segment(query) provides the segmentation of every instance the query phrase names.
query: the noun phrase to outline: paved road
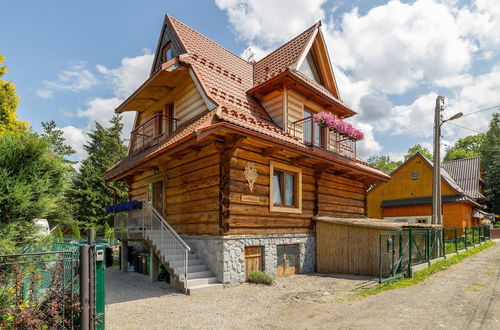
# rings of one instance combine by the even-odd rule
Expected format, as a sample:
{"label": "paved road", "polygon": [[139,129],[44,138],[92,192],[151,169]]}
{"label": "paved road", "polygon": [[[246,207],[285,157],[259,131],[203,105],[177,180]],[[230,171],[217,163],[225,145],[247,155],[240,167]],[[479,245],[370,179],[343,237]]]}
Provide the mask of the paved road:
{"label": "paved road", "polygon": [[340,304],[331,303],[319,304],[296,304],[292,309],[281,311],[280,319],[287,320],[271,326],[282,328],[290,325],[294,328],[317,328],[328,329],[332,328],[405,329],[500,329],[500,240],[496,245],[473,256],[445,271],[436,274],[424,282],[407,288],[387,291],[368,298]]}
{"label": "paved road", "polygon": [[370,282],[367,278],[351,276],[322,276],[315,274],[299,275],[276,279],[276,284],[271,287],[246,284],[235,287],[191,297],[180,294],[163,283],[151,283],[144,275],[119,273],[114,267],[107,270],[107,329],[114,329],[239,329],[449,329],[500,329],[500,240],[496,245],[446,270],[436,274],[422,283],[407,288],[388,291],[366,298],[360,298],[355,289]]}

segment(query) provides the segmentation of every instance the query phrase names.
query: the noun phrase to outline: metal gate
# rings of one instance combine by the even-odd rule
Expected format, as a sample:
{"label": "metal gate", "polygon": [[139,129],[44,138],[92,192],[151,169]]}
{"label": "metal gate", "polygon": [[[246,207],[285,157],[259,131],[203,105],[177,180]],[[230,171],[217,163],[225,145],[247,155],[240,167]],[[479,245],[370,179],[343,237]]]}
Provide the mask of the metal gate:
{"label": "metal gate", "polygon": [[71,329],[79,325],[79,278],[76,266],[78,258],[75,251],[67,250],[55,251],[4,255],[0,255],[0,329]]}

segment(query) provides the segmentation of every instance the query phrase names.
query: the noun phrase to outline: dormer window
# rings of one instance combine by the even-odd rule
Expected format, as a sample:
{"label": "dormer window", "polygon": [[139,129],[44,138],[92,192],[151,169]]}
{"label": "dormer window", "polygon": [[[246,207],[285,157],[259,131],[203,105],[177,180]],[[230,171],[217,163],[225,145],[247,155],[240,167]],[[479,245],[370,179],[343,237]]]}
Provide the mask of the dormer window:
{"label": "dormer window", "polygon": [[317,67],[313,52],[309,51],[308,55],[307,55],[299,69],[299,71],[303,73],[310,78],[321,84],[322,84],[322,80],[319,72]]}
{"label": "dormer window", "polygon": [[171,48],[172,43],[169,41],[162,49],[161,55],[162,57],[162,62],[166,62],[172,59],[173,57],[172,50],[172,46]]}

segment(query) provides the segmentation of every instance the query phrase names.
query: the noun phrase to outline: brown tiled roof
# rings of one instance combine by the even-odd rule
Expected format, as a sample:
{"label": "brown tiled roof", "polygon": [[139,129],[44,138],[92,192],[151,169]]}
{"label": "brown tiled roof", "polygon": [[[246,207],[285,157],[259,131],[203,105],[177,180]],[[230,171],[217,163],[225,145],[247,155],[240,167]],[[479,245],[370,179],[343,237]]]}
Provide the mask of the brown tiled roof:
{"label": "brown tiled roof", "polygon": [[[170,16],[166,16],[166,20],[182,47],[187,52],[179,56],[179,62],[186,64],[191,67],[207,96],[217,106],[199,119],[184,127],[179,133],[164,141],[137,154],[129,155],[108,171],[105,176],[106,181],[113,178],[142,162],[149,160],[192,134],[197,130],[206,129],[221,120],[266,135],[279,141],[303,148],[308,149],[303,143],[280,128],[273,122],[269,115],[259,102],[246,92],[255,86],[254,76],[260,79],[266,67],[272,65],[271,72],[293,68],[314,31],[319,26],[319,22],[254,65],[237,56],[201,34]],[[325,88],[307,78],[303,75],[296,73],[299,78],[307,81],[311,87],[338,100]],[[355,161],[360,169],[371,172],[376,175],[385,176],[384,174],[362,160],[356,159]]]}
{"label": "brown tiled roof", "polygon": [[305,31],[255,63],[253,73],[253,85],[255,86],[260,84],[279,74],[289,68],[296,68],[298,60],[312,36],[315,30],[320,26],[320,22],[318,22]]}
{"label": "brown tiled roof", "polygon": [[132,168],[138,164],[146,161],[154,157],[168,149],[180,141],[186,138],[196,131],[209,126],[217,122],[215,115],[216,109],[208,112],[204,115],[196,119],[184,126],[179,128],[172,136],[159,143],[137,153],[131,154],[121,160],[106,172],[104,176],[104,180],[109,180]]}

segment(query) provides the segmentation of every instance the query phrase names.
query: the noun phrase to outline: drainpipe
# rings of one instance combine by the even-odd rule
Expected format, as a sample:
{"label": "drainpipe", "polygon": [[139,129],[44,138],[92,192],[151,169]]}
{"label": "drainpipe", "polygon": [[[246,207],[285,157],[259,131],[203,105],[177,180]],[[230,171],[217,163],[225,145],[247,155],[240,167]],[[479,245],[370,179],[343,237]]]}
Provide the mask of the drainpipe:
{"label": "drainpipe", "polygon": [[107,188],[113,191],[113,204],[116,204],[117,202],[117,192],[116,188],[113,187],[109,185],[109,182],[105,180],[104,183]]}

